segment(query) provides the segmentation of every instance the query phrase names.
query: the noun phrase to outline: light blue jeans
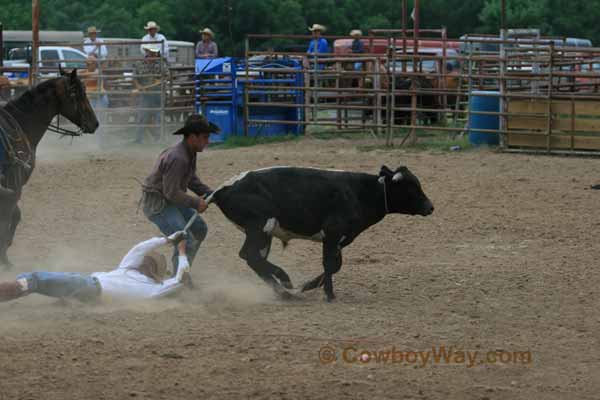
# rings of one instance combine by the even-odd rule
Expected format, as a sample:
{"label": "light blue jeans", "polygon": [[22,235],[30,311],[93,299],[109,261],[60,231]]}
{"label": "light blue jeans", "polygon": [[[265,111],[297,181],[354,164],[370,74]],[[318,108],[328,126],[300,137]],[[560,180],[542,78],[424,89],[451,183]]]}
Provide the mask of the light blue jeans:
{"label": "light blue jeans", "polygon": [[35,293],[57,298],[74,298],[83,301],[91,301],[99,297],[101,290],[100,284],[97,279],[85,274],[60,272],[51,272],[37,271],[39,272],[24,273],[17,276],[17,279],[26,279],[28,284],[28,294]]}

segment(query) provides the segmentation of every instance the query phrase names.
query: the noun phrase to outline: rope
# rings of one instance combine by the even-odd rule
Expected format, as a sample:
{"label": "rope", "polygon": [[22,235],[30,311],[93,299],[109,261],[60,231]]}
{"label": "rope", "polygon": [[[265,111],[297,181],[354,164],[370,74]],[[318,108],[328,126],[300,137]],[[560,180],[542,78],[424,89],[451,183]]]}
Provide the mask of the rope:
{"label": "rope", "polygon": [[14,190],[20,190],[25,181],[27,172],[31,170],[33,161],[33,152],[28,138],[15,118],[4,108],[0,108],[0,146],[2,146],[6,155],[6,160],[0,166],[0,172],[5,172],[6,186]]}

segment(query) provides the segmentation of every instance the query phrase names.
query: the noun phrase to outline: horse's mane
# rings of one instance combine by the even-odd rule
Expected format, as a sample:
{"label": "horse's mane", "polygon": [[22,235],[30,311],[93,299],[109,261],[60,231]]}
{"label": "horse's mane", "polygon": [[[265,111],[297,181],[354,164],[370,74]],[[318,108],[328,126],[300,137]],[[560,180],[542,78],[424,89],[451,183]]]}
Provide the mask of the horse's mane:
{"label": "horse's mane", "polygon": [[52,91],[56,86],[57,81],[64,78],[62,77],[58,77],[43,82],[26,91],[18,97],[7,102],[6,106],[12,106],[22,112],[30,112],[37,108],[41,102],[48,104],[51,101],[55,101],[55,96],[51,96]]}

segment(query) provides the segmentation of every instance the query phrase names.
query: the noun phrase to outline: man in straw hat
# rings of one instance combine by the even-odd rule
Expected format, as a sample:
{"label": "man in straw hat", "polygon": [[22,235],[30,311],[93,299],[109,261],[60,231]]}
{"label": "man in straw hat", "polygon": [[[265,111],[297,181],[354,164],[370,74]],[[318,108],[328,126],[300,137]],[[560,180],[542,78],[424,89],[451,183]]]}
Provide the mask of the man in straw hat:
{"label": "man in straw hat", "polygon": [[[58,272],[45,272],[41,271],[19,274],[15,281],[0,282],[0,302],[12,300],[35,293],[57,298],[72,299],[88,302],[110,299],[118,300],[158,298],[173,294],[183,287],[184,276],[189,275],[189,265],[186,255],[185,240],[186,232],[180,231],[166,237],[156,237],[140,243],[133,247],[122,260],[117,268],[108,272],[95,272],[90,274]],[[175,245],[179,248],[178,271],[174,278],[166,279],[166,258],[155,251],[158,247],[169,244]]]}
{"label": "man in straw hat", "polygon": [[145,130],[153,123],[151,131],[153,137],[155,141],[160,140],[160,133],[158,129],[158,125],[161,119],[161,92],[160,94],[162,80],[165,79],[168,73],[168,66],[164,58],[160,57],[160,44],[156,43],[144,43],[142,47],[145,53],[144,59],[136,63],[134,68],[135,76],[133,83],[138,95],[138,108],[136,121],[137,125],[135,143],[140,144],[144,141]]}
{"label": "man in straw hat", "polygon": [[94,57],[97,59],[105,59],[108,54],[106,46],[101,43],[104,43],[103,39],[97,37],[97,35],[100,31],[94,26],[90,26],[87,30],[88,37],[84,39],[84,51],[88,57]]}
{"label": "man in straw hat", "polygon": [[195,51],[196,57],[201,59],[218,58],[218,47],[214,40],[214,34],[212,30],[208,28],[204,28],[204,29],[200,31],[202,38],[197,44]]}
{"label": "man in straw hat", "polygon": [[351,30],[350,34],[349,34],[353,39],[351,47],[351,52],[355,54],[365,53],[364,52],[364,45],[362,41],[361,40],[362,35],[362,31],[358,29],[353,29],[355,30]]}
{"label": "man in straw hat", "polygon": [[[353,39],[351,46],[351,52],[354,54],[360,54],[365,52],[363,43],[361,39],[362,35],[362,31],[358,29],[353,29],[349,34]],[[358,71],[362,69],[363,63],[361,62],[353,62],[353,69]]]}
{"label": "man in straw hat", "polygon": [[[173,134],[183,136],[182,140],[161,153],[143,184],[143,195],[141,201],[144,213],[149,220],[156,225],[163,234],[168,235],[183,229],[188,221],[194,216],[194,212],[203,213],[208,206],[204,198],[212,192],[210,188],[201,181],[196,173],[196,155],[207,147],[210,134],[220,132],[219,128],[201,115],[194,114],[187,118],[184,126]],[[187,252],[191,265],[199,248],[207,233],[207,226],[201,217],[197,216],[189,229],[191,234],[186,238],[187,246]],[[173,256],[173,263],[177,265],[177,249]],[[196,196],[187,193],[187,189],[191,190]]]}
{"label": "man in straw hat", "polygon": [[313,38],[310,43],[307,52],[310,53],[329,53],[329,46],[327,40],[321,36],[326,30],[325,26],[318,24],[314,24],[307,29],[312,33]]}
{"label": "man in straw hat", "polygon": [[[162,41],[162,46],[161,43],[156,43],[161,51],[161,55],[167,60],[169,56],[169,48],[168,43],[166,37],[158,32],[160,29],[159,25],[153,21],[149,21],[144,27],[147,33],[147,34],[142,37],[142,42],[151,42]],[[146,54],[142,44],[140,48],[142,54]]]}

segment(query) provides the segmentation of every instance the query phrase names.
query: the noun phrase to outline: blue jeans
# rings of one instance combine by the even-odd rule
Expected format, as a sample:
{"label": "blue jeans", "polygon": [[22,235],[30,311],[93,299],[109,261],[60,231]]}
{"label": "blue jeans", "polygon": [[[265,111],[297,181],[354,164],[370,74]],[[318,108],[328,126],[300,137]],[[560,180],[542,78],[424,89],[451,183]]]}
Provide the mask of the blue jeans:
{"label": "blue jeans", "polygon": [[100,294],[101,290],[97,279],[85,274],[60,272],[46,272],[40,271],[38,272],[24,273],[17,276],[17,279],[26,279],[28,284],[28,293],[36,293],[52,297],[61,298],[74,298],[83,301],[90,301],[96,299]]}
{"label": "blue jeans", "polygon": [[[167,203],[161,212],[153,215],[147,215],[148,219],[156,225],[163,234],[168,236],[177,231],[183,230],[189,219],[193,216],[194,210],[189,208],[178,207]],[[206,223],[199,215],[191,226],[189,230],[192,234],[187,236],[186,243],[186,253],[191,266],[201,244],[206,237],[208,229]],[[172,262],[173,260],[174,274],[177,270],[178,260],[178,251],[175,246]]]}

